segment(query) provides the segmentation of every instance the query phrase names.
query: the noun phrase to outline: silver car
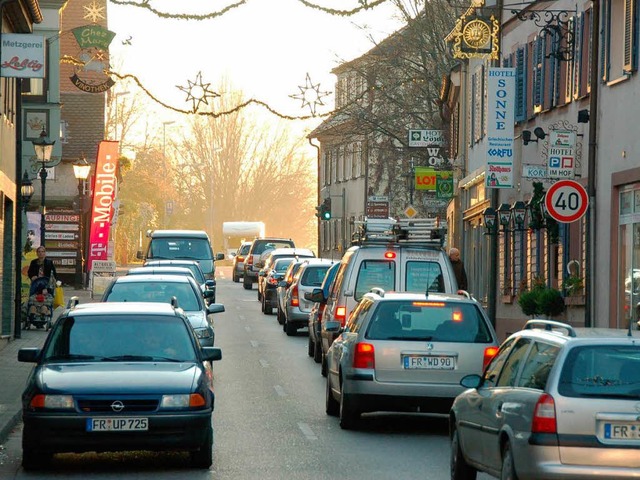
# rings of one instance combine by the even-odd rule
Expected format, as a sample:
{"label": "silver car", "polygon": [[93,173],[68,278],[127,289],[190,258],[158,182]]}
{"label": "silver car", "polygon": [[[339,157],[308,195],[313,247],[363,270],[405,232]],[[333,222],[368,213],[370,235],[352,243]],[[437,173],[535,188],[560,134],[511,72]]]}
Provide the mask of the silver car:
{"label": "silver car", "polygon": [[547,320],[532,320],[526,323],[525,329],[510,336],[504,343],[482,376],[475,374],[462,379],[461,384],[469,389],[456,398],[450,413],[451,453],[451,479],[475,479],[478,470],[507,479],[617,479],[640,478],[640,332],[609,329],[574,329],[569,325]]}
{"label": "silver car", "polygon": [[[375,288],[369,293],[365,294],[350,316],[342,332],[332,344],[327,354],[327,375],[326,412],[330,415],[339,415],[341,428],[346,429],[355,428],[361,413],[377,411],[401,411],[443,413],[448,412],[455,397],[463,391],[459,381],[468,374],[480,374],[484,366],[497,351],[496,334],[480,305],[468,296],[445,294],[386,293],[381,289]],[[326,328],[340,333],[340,322],[327,322]]]}
{"label": "silver car", "polygon": [[248,253],[252,242],[243,242],[238,248],[236,252],[232,254],[233,258],[232,263],[232,279],[234,283],[239,283],[240,279],[244,274],[244,261],[245,257]]}
{"label": "silver car", "polygon": [[298,329],[308,326],[309,313],[315,303],[305,298],[304,294],[320,287],[327,271],[335,261],[325,259],[307,259],[300,267],[294,276],[290,287],[286,289],[283,300],[284,314],[283,331],[289,336],[295,335]]}

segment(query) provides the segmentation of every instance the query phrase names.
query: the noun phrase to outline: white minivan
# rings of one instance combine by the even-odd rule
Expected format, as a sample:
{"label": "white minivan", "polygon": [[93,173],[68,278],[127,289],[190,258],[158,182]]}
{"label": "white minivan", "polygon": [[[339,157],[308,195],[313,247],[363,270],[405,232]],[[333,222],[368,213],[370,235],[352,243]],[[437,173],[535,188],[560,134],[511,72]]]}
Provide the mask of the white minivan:
{"label": "white minivan", "polygon": [[362,297],[376,287],[386,291],[423,293],[427,292],[458,293],[458,288],[451,262],[443,247],[445,235],[445,229],[439,227],[437,219],[402,220],[386,219],[366,220],[360,224],[352,246],[344,254],[323,313],[321,324],[322,364],[322,374],[326,374],[326,353],[337,334],[326,330],[326,321],[339,321],[343,326],[351,313]]}

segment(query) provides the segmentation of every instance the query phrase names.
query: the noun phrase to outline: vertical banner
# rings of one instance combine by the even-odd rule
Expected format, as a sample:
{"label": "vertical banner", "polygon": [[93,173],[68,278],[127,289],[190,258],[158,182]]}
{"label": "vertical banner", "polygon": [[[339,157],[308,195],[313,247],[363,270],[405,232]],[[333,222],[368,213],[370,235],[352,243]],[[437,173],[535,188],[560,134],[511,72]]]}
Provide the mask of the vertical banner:
{"label": "vertical banner", "polygon": [[91,272],[93,260],[107,260],[107,254],[110,228],[117,183],[118,141],[101,141],[99,145],[96,163],[90,223],[89,242],[89,249],[87,257],[87,270]]}
{"label": "vertical banner", "polygon": [[513,188],[514,131],[515,97],[515,68],[490,68],[488,72],[487,95],[488,106],[487,117],[487,163],[485,177],[485,188]]}

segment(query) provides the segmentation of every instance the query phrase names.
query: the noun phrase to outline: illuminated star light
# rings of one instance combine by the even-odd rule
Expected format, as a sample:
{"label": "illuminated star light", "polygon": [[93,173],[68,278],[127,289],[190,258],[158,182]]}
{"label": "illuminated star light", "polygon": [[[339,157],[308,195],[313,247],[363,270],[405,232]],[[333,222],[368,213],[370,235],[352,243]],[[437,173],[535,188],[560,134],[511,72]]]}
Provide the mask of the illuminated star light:
{"label": "illuminated star light", "polygon": [[105,7],[103,6],[99,6],[94,0],[91,4],[83,6],[86,12],[83,18],[91,20],[93,23],[97,23],[101,19],[105,19],[104,13]]}
{"label": "illuminated star light", "polygon": [[320,84],[313,84],[308,73],[307,72],[305,84],[304,86],[298,86],[300,94],[290,95],[290,98],[301,100],[302,104],[301,108],[308,106],[311,112],[312,116],[316,116],[316,107],[325,105],[322,99],[330,94],[330,92],[320,92]]}
{"label": "illuminated star light", "polygon": [[188,80],[188,87],[178,86],[176,87],[188,94],[187,95],[186,101],[192,101],[193,108],[192,109],[193,113],[197,112],[201,103],[208,104],[207,98],[214,98],[219,97],[219,94],[209,89],[211,84],[209,83],[204,84],[202,81],[201,72],[198,72],[195,82]]}

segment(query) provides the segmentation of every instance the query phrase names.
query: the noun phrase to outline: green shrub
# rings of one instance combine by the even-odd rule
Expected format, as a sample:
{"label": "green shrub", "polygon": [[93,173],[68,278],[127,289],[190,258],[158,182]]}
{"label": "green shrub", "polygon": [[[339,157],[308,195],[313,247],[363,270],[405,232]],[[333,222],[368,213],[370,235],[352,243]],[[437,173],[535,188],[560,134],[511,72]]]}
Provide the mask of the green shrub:
{"label": "green shrub", "polygon": [[539,312],[549,317],[553,317],[562,313],[565,309],[564,298],[559,290],[552,288],[546,288],[540,292],[538,299]]}
{"label": "green shrub", "polygon": [[533,289],[535,290],[523,291],[518,298],[518,303],[522,311],[525,315],[534,316],[540,313],[538,309],[538,302],[539,290],[537,289]]}

